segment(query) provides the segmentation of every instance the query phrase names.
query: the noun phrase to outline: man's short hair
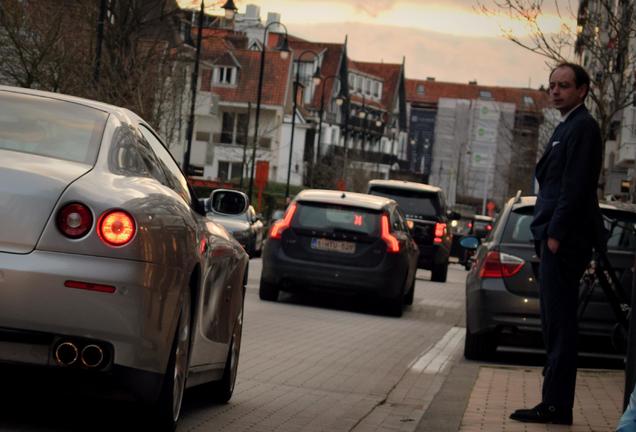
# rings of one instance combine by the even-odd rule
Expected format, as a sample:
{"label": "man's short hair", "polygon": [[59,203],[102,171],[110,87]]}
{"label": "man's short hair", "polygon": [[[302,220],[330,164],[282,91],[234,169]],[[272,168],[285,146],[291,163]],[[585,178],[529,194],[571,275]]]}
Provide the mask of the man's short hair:
{"label": "man's short hair", "polygon": [[589,75],[583,67],[578,64],[565,62],[559,64],[551,70],[549,77],[551,77],[555,70],[564,67],[570,68],[573,72],[575,77],[575,82],[576,88],[580,88],[583,85],[587,85],[587,90],[584,99],[589,94],[591,80]]}

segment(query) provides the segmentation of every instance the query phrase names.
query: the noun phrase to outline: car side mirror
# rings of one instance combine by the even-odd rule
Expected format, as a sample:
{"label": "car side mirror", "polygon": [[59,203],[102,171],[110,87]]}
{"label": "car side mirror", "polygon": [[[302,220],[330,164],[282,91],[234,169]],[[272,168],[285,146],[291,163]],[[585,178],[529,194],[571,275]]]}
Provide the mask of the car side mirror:
{"label": "car side mirror", "polygon": [[460,245],[464,248],[470,250],[476,250],[480,243],[480,242],[476,237],[472,237],[468,236],[470,237],[465,237],[460,240]]}
{"label": "car side mirror", "polygon": [[241,214],[248,210],[249,200],[246,194],[239,191],[227,189],[217,189],[212,192],[208,204],[210,210],[220,214],[235,215]]}

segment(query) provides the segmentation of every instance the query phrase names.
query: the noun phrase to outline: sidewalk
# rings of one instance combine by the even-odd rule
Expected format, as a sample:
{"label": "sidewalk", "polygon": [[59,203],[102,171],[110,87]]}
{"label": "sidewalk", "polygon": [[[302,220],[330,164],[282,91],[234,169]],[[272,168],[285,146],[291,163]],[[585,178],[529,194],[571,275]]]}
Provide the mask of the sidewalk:
{"label": "sidewalk", "polygon": [[595,432],[614,431],[622,412],[624,377],[624,371],[589,369],[578,369],[574,412],[574,422],[572,426],[532,424],[521,423],[509,419],[509,414],[517,408],[531,407],[540,401],[542,377],[540,368],[534,367],[481,364],[460,359],[456,364],[447,382],[429,408],[417,428],[418,432],[429,431],[442,432],[459,431],[463,432],[522,431],[591,431]]}

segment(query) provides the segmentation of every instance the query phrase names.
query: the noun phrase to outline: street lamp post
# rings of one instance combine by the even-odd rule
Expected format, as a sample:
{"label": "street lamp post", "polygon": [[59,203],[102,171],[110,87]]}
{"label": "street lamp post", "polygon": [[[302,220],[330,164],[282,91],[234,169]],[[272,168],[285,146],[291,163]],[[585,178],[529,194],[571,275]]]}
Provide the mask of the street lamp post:
{"label": "street lamp post", "polygon": [[[330,79],[338,79],[339,82],[341,82],[340,77],[336,75],[331,75],[324,78],[323,81],[319,114],[318,138],[317,147],[317,157],[320,157],[320,153],[322,132],[322,120],[324,113],[324,103],[325,89],[327,86],[327,81]],[[345,99],[340,92],[338,97],[336,99],[336,103],[338,106],[342,106]]]}
{"label": "street lamp post", "polygon": [[286,58],[289,53],[287,38],[288,35],[286,26],[277,21],[273,21],[264,27],[263,46],[261,52],[260,59],[259,78],[257,92],[257,102],[255,116],[255,120],[252,152],[250,178],[248,190],[248,196],[251,200],[254,178],[256,158],[256,152],[258,137],[259,122],[261,105],[262,91],[265,60],[267,34],[269,27],[275,24],[283,26],[285,32],[285,36],[276,49],[281,52],[281,57]]}
{"label": "street lamp post", "polygon": [[[186,135],[187,140],[187,144],[183,160],[183,170],[186,176],[189,176],[190,166],[190,158],[193,134],[198,77],[202,40],[202,29],[204,21],[205,9],[204,0],[201,0],[198,21],[197,41],[195,59],[191,81],[191,103]],[[234,18],[234,15],[237,10],[233,0],[227,0],[222,7],[225,11],[225,17],[230,20]]]}
{"label": "street lamp post", "polygon": [[[287,202],[289,201],[290,177],[291,175],[293,148],[294,136],[298,94],[298,89],[300,85],[300,61],[305,54],[312,54],[316,60],[319,56],[314,50],[305,50],[293,60],[296,62],[296,76],[294,84],[293,97],[293,103],[292,124],[289,148],[289,153],[285,197]],[[318,66],[313,76],[314,82],[315,85],[319,85],[321,80],[320,73],[320,67]]]}

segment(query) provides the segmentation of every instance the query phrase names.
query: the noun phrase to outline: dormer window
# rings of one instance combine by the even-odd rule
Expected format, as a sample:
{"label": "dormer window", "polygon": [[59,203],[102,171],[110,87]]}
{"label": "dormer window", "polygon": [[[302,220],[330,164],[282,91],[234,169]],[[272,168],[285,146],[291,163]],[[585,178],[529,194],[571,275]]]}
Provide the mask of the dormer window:
{"label": "dormer window", "polygon": [[524,95],[523,98],[523,104],[527,106],[532,106],[534,105],[534,101],[532,97],[530,96]]}
{"label": "dormer window", "polygon": [[420,95],[424,95],[425,93],[425,88],[423,84],[418,84],[416,90],[417,94]]}
{"label": "dormer window", "polygon": [[215,67],[213,75],[213,84],[218,85],[235,85],[237,76],[236,69],[235,67]]}
{"label": "dormer window", "polygon": [[485,99],[492,99],[492,93],[488,90],[481,90],[479,94],[480,98]]}

